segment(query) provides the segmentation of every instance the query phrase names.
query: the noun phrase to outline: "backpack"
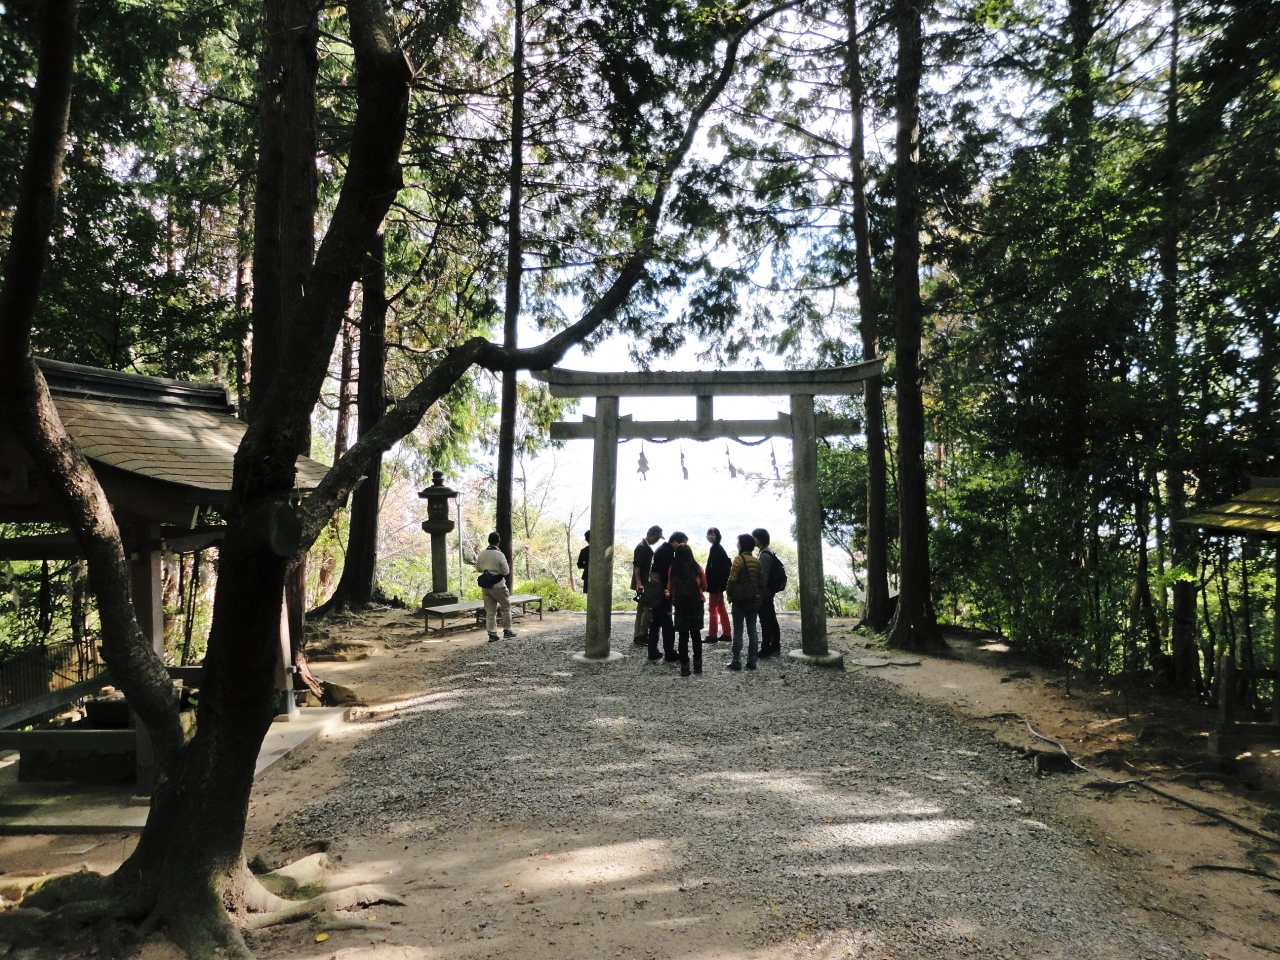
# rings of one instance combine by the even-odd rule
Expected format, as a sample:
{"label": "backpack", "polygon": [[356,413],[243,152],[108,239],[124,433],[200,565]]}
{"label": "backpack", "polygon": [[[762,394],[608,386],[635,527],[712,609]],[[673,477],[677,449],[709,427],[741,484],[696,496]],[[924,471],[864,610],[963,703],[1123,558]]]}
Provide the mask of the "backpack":
{"label": "backpack", "polygon": [[766,589],[771,594],[778,594],[785,590],[788,582],[787,574],[780,559],[770,551],[773,558],[770,567]]}
{"label": "backpack", "polygon": [[692,571],[688,570],[683,571],[681,576],[672,576],[671,593],[671,598],[674,605],[687,606],[698,603],[701,599],[699,587],[697,582],[696,567]]}

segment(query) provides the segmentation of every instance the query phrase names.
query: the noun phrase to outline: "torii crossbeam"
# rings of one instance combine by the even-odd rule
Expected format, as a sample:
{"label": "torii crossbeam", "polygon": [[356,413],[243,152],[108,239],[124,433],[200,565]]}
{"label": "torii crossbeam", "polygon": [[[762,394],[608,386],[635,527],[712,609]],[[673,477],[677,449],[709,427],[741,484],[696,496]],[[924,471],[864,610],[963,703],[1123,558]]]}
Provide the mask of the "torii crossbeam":
{"label": "torii crossbeam", "polygon": [[[882,359],[850,366],[812,370],[597,373],[556,369],[534,372],[533,377],[548,384],[553,397],[596,397],[596,414],[579,422],[558,422],[551,425],[552,440],[595,439],[592,480],[591,523],[593,547],[589,554],[586,650],[576,658],[589,661],[605,661],[622,656],[610,651],[618,439],[636,439],[790,437],[793,448],[793,472],[802,644],[791,656],[821,665],[842,666],[842,656],[830,652],[827,641],[820,505],[817,475],[817,437],[857,433],[861,428],[856,420],[831,417],[814,412],[814,396],[861,394],[863,381],[881,374]],[[617,415],[621,396],[696,396],[695,421],[639,421]],[[790,395],[791,412],[766,421],[727,421],[714,419],[713,398],[718,395],[755,396]]]}

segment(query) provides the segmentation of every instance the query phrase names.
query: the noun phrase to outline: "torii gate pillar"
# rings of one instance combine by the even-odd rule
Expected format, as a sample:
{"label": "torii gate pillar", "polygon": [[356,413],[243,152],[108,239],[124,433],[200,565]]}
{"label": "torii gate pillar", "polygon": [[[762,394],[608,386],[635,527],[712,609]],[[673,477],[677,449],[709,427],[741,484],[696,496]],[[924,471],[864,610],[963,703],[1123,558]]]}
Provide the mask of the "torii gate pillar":
{"label": "torii gate pillar", "polygon": [[610,650],[614,554],[619,397],[615,396],[599,396],[596,403],[590,523],[593,544],[588,555],[588,604],[584,653],[575,654],[575,659],[592,662],[619,659],[623,656]]}
{"label": "torii gate pillar", "polygon": [[794,508],[796,525],[802,649],[789,651],[792,657],[817,664],[839,667],[843,665],[842,655],[831,653],[828,647],[822,543],[821,508],[817,469],[817,432],[813,395],[792,395],[791,400]]}

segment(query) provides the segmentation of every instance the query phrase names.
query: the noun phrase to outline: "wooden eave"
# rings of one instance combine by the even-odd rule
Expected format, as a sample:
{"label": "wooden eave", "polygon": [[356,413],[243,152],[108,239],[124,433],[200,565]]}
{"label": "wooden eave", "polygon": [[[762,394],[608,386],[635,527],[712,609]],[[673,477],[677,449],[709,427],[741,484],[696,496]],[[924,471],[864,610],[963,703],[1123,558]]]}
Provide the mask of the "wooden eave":
{"label": "wooden eave", "polygon": [[1193,515],[1179,521],[1182,525],[1197,527],[1208,532],[1270,538],[1280,537],[1280,478],[1254,478],[1250,489],[1223,503],[1202,509]]}

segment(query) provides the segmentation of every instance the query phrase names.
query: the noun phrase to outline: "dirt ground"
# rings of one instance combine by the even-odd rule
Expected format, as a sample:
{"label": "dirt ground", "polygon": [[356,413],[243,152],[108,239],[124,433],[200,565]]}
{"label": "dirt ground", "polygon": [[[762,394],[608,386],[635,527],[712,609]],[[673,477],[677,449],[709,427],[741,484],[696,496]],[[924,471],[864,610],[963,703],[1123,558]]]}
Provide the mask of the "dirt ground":
{"label": "dirt ground", "polygon": [[[827,945],[820,933],[754,948],[737,935],[758,905],[720,899],[704,889],[697,920],[680,907],[690,895],[656,850],[621,848],[611,832],[593,827],[565,837],[512,828],[446,831],[451,811],[441,809],[424,835],[345,838],[329,849],[338,867],[334,885],[377,883],[407,896],[407,907],[374,906],[359,913],[374,928],[323,933],[302,922],[252,935],[250,943],[261,958],[416,958],[675,956],[712,960],[771,960],[786,957],[890,957],[856,931]],[[996,641],[955,632],[949,658],[922,657],[920,665],[875,669],[875,674],[912,695],[948,708],[1013,751],[1048,748],[1027,734],[1022,717],[1108,778],[1150,777],[1160,788],[1272,834],[1280,834],[1280,744],[1260,746],[1222,762],[1208,755],[1209,711],[1163,698],[1130,696],[1128,717],[1119,694],[1065,690],[1061,677],[1028,665]],[[1175,928],[1181,943],[1208,958],[1251,960],[1280,957],[1280,847],[1271,847],[1203,815],[1138,789],[1098,790],[1090,775],[1055,773],[1057,824],[1087,838],[1100,865],[1120,886],[1125,909],[1159,928]],[[341,653],[345,639],[359,641],[346,654],[360,659],[313,663],[317,677],[344,686],[373,711],[394,711],[397,703],[428,692],[441,677],[441,664],[486,644],[479,629],[424,642],[421,618],[392,609],[329,625],[328,632]],[[340,722],[262,775],[253,792],[245,850],[276,866],[315,851],[294,847],[276,827],[303,804],[323,797],[349,773],[342,763],[362,729]],[[0,896],[25,876],[84,868],[108,873],[126,856],[136,838],[121,836],[0,837]],[[872,653],[849,621],[831,623],[832,646],[854,657]],[[517,623],[523,637],[581,622],[582,614],[552,613]],[[169,960],[177,954],[164,940],[154,937],[136,951],[144,960]],[[498,916],[513,934],[502,948],[487,939],[482,916]],[[404,934],[409,930],[433,932],[431,944]],[[628,635],[619,617],[614,634]]]}
{"label": "dirt ground", "polygon": [[[933,703],[943,704],[1014,751],[1056,749],[1030,735],[1024,723],[1061,742],[1089,767],[1109,779],[1145,778],[1161,790],[1222,813],[1261,832],[1280,837],[1280,743],[1260,744],[1225,758],[1209,751],[1212,711],[1168,696],[1130,691],[1127,717],[1123,692],[1074,689],[1068,697],[1063,675],[1031,665],[995,638],[951,630],[949,657],[923,657],[919,667],[879,669],[883,678]],[[1090,841],[1096,855],[1121,882],[1129,908],[1185,925],[1186,942],[1207,957],[1250,960],[1280,957],[1280,847],[1266,844],[1202,814],[1135,787],[1113,791],[1097,789],[1098,780],[1085,774],[1057,774],[1070,789],[1056,805],[1058,816]],[[879,653],[847,623],[833,626],[834,644],[856,653]]]}

